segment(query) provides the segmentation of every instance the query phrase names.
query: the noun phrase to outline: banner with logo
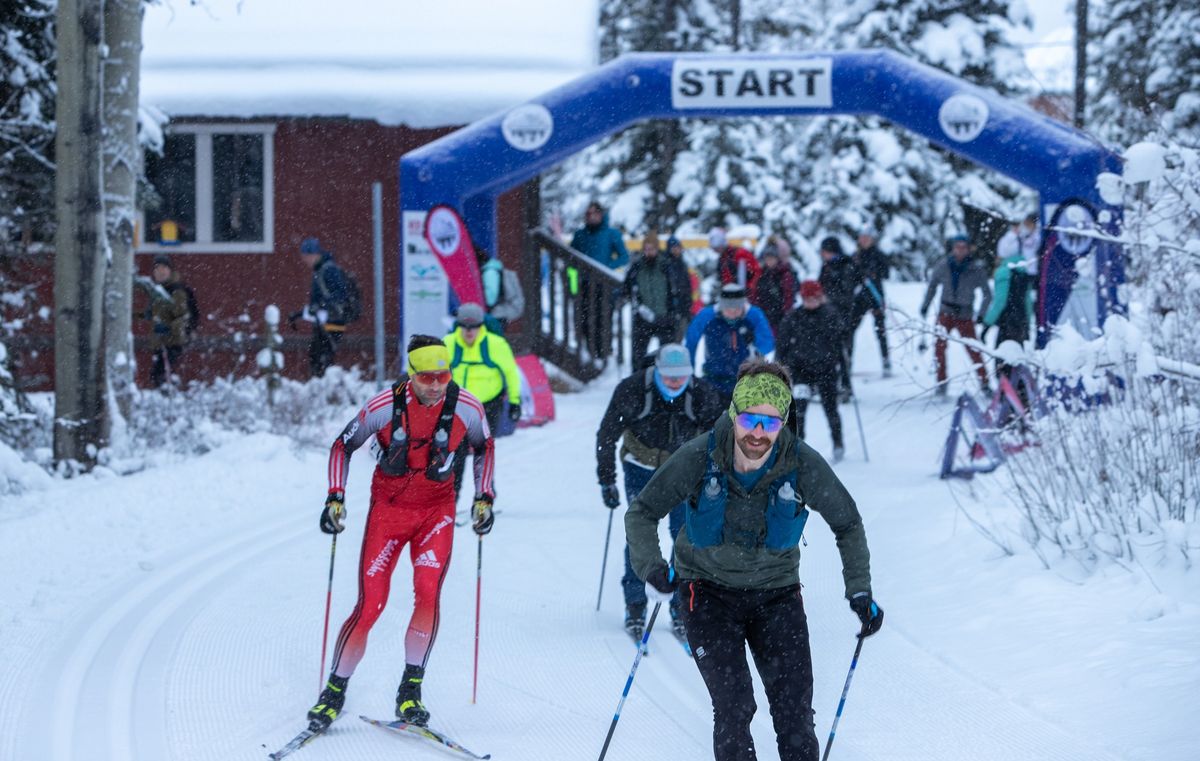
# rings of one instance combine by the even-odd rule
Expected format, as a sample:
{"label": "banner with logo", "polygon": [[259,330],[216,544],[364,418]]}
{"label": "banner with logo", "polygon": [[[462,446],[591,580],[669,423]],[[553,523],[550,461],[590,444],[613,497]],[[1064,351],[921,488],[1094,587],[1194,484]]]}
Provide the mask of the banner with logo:
{"label": "banner with logo", "polygon": [[438,258],[432,251],[425,240],[426,212],[418,210],[405,210],[402,214],[402,260],[403,276],[402,311],[404,334],[400,348],[403,361],[403,351],[408,339],[415,334],[441,336],[446,332],[450,322],[447,316],[447,309],[449,290],[446,276],[439,263]]}
{"label": "banner with logo", "polygon": [[464,222],[456,210],[449,205],[439,205],[431,209],[425,221],[424,236],[445,273],[450,285],[461,303],[472,302],[485,305],[482,285],[474,248]]}

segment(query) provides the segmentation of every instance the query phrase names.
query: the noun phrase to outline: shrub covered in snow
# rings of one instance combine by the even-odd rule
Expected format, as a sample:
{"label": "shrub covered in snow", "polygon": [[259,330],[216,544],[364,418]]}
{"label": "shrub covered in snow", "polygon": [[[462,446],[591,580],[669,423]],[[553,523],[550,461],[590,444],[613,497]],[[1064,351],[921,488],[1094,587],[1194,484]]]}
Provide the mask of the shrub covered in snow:
{"label": "shrub covered in snow", "polygon": [[1079,392],[1051,399],[1045,417],[1022,423],[1021,435],[1035,444],[1010,457],[1006,471],[1008,501],[1018,509],[1019,526],[1000,516],[976,523],[1002,546],[1018,533],[1048,565],[1065,556],[1090,569],[1107,560],[1146,567],[1163,563],[1192,567],[1200,563],[1200,337],[1200,323],[1200,153],[1174,142],[1136,144],[1127,151],[1124,175],[1101,177],[1101,189],[1107,202],[1126,205],[1123,239],[1128,254],[1128,282],[1124,289],[1130,317],[1109,317],[1101,337],[1087,342],[1070,328],[1063,328],[1044,351],[1006,358],[1033,366]]}

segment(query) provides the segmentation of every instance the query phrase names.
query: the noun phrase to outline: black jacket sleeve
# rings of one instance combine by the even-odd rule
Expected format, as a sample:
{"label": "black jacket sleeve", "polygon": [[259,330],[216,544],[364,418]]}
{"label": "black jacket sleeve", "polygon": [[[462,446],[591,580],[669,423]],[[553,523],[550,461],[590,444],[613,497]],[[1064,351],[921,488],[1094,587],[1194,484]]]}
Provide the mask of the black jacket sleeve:
{"label": "black jacket sleeve", "polygon": [[632,376],[618,384],[602,419],[596,437],[597,473],[599,484],[616,483],[616,468],[615,459],[616,443],[622,436],[632,415],[631,392],[635,389],[629,380],[638,380],[637,376]]}

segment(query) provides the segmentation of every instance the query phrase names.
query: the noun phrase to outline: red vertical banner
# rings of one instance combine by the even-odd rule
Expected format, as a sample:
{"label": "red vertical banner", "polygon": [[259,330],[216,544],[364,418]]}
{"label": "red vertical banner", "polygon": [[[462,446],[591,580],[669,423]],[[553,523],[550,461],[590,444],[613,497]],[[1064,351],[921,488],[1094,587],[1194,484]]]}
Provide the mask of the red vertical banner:
{"label": "red vertical banner", "polygon": [[424,233],[426,240],[434,252],[460,302],[474,302],[486,307],[480,275],[473,246],[464,222],[456,210],[449,205],[440,205],[431,209],[426,219]]}

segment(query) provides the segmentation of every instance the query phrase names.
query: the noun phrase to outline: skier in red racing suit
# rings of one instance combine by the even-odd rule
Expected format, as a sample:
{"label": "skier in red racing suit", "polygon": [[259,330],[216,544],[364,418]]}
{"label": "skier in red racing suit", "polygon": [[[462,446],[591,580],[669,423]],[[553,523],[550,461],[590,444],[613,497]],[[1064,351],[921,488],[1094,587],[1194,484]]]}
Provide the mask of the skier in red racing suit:
{"label": "skier in red racing suit", "polygon": [[359,563],[359,594],[356,606],[342,627],[336,643],[331,674],[308,718],[313,731],[323,730],[338,716],[344,703],[347,682],[364,654],[369,632],[387,603],[392,572],[406,543],[413,567],[414,609],[405,640],[406,667],[397,693],[396,714],[403,721],[424,727],[430,716],[421,700],[421,686],[428,657],[438,629],[440,589],[450,563],[456,498],[454,479],[455,464],[469,449],[473,452],[475,495],[472,513],[475,533],[488,534],[493,524],[492,505],[493,442],[481,403],[452,382],[448,351],[440,338],[417,335],[408,344],[408,378],[372,398],[347,425],[332,446],[328,466],[329,492],[319,525],[325,533],[336,534],[344,529],[344,491],[351,454],[375,435],[381,452],[372,480],[370,505]]}

